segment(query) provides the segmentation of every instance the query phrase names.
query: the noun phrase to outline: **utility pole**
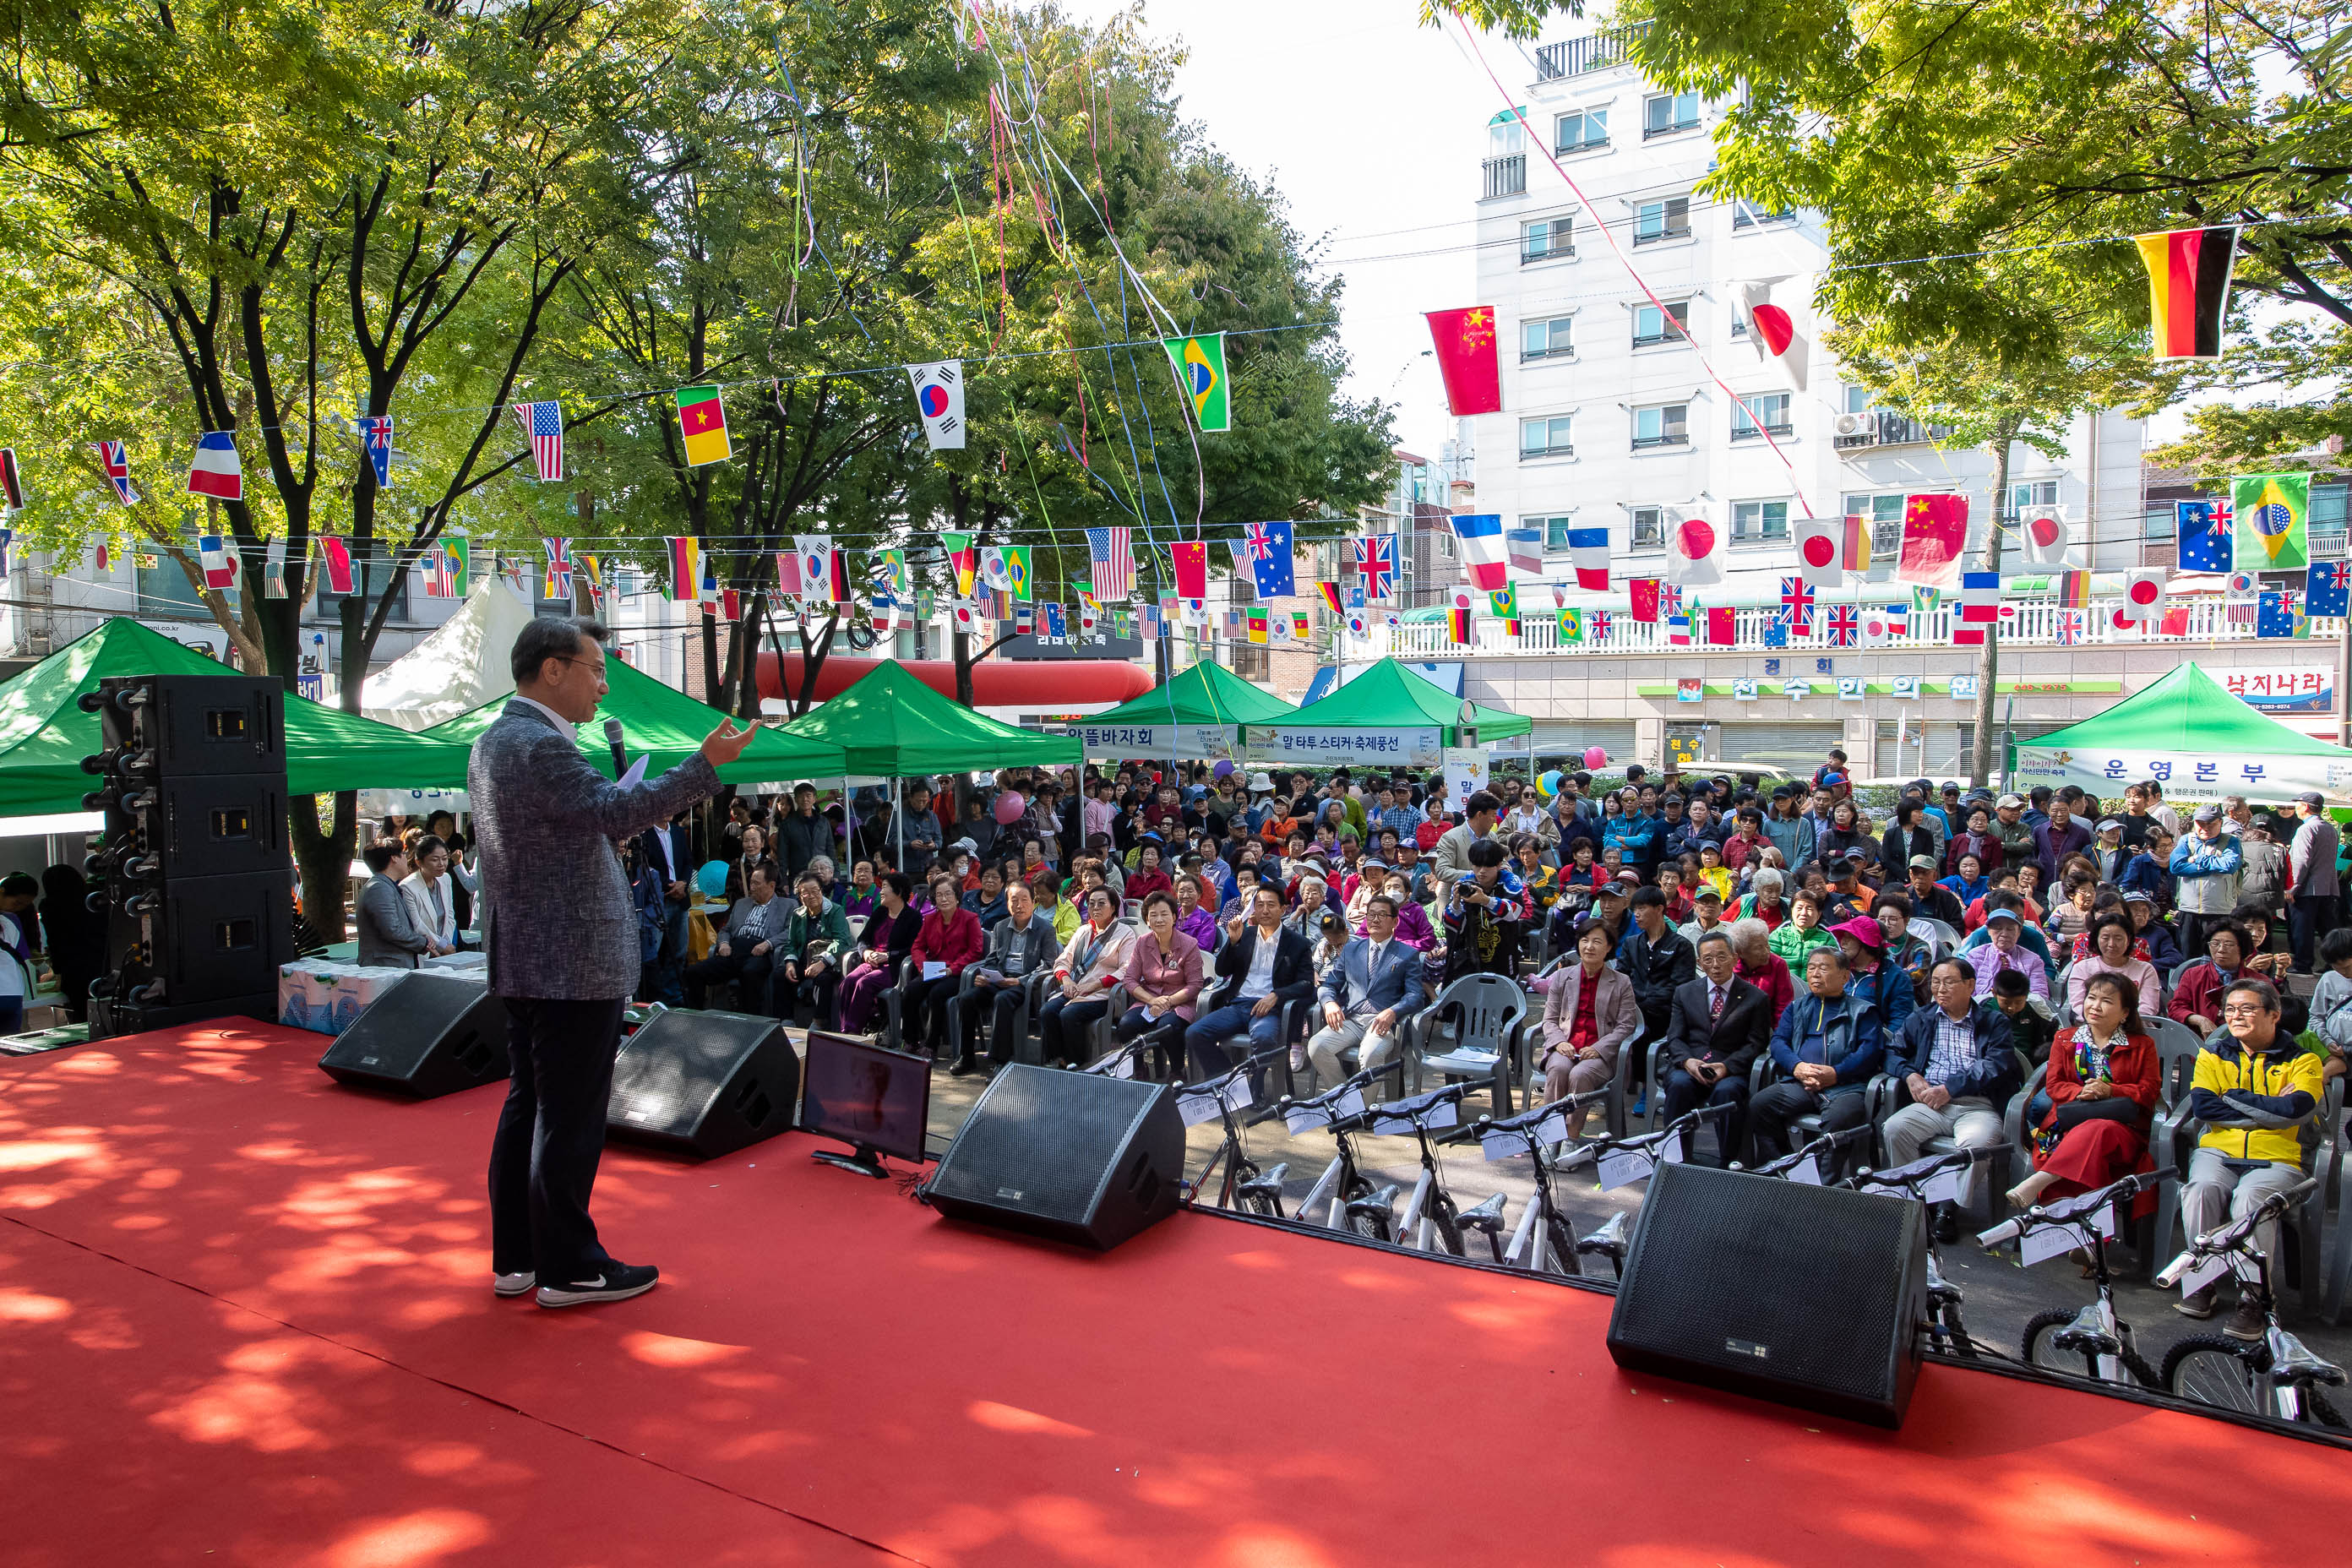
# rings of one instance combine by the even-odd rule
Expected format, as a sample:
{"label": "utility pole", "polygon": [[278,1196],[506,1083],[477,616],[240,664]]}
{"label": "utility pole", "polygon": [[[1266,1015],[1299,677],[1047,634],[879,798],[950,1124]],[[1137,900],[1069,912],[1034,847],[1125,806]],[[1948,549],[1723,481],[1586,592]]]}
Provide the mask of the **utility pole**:
{"label": "utility pole", "polygon": [[[1999,664],[1999,620],[1997,616],[1986,627],[1978,660],[1978,681],[1970,763],[1971,788],[1989,784],[1992,764],[1993,716]],[[2004,541],[2004,529],[2011,520],[2009,480],[2011,450],[2021,421],[2014,416],[2003,415],[1998,422],[1990,443],[1996,458],[1992,504],[1982,557],[1982,570],[1999,575]]]}

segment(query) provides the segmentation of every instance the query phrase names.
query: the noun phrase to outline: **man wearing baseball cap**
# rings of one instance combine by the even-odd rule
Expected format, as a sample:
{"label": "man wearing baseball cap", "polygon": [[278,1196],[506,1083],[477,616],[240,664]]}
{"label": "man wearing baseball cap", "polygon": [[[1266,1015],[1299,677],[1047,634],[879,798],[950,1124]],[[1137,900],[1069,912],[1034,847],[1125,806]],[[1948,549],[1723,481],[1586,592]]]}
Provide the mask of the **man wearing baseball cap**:
{"label": "man wearing baseball cap", "polygon": [[2202,952],[2206,928],[2227,920],[2238,903],[2244,859],[2238,837],[2228,831],[2222,806],[2210,803],[2196,807],[2190,831],[2175,844],[2168,868],[2175,880],[2180,943],[2185,952]]}
{"label": "man wearing baseball cap", "polygon": [[[2038,861],[2039,856],[2032,827],[2023,820],[2024,798],[2013,794],[2005,794],[1995,802],[1995,818],[1990,830],[2000,847],[2002,866],[2017,866],[2030,860]],[[1996,868],[1987,867],[1988,875]]]}
{"label": "man wearing baseball cap", "polygon": [[2315,972],[2315,943],[2319,935],[2342,924],[2341,890],[2337,869],[2340,836],[2336,824],[2326,814],[2324,797],[2315,790],[2297,795],[2294,806],[2300,821],[2289,846],[2290,875],[2285,893],[2295,969],[2305,973]]}

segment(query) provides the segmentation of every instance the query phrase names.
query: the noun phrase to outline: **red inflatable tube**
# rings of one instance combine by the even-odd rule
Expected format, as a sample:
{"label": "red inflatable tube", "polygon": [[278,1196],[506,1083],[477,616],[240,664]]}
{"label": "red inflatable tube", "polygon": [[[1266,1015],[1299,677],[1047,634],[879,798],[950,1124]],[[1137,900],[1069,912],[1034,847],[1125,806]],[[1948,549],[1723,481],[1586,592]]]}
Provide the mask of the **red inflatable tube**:
{"label": "red inflatable tube", "polygon": [[[990,660],[972,666],[973,701],[977,706],[1025,709],[1044,712],[1066,711],[1075,705],[1124,702],[1150,691],[1153,686],[1151,672],[1134,663],[1109,660]],[[884,661],[869,658],[832,655],[819,668],[813,684],[815,701],[823,701],[845,690]],[[794,690],[789,694],[772,653],[761,654],[756,675],[761,698],[785,699],[796,694],[803,666],[797,654],[786,657],[783,668]],[[956,696],[955,666],[948,660],[900,661],[904,669],[933,689],[952,699]]]}

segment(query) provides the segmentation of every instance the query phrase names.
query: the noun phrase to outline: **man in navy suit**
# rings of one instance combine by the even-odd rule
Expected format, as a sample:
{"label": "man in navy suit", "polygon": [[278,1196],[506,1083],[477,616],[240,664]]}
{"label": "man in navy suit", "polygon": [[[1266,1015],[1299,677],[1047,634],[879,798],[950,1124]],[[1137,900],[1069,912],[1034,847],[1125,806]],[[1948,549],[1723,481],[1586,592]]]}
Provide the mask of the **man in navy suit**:
{"label": "man in navy suit", "polygon": [[1383,895],[1371,898],[1366,905],[1367,935],[1348,942],[1322,977],[1318,991],[1325,1025],[1308,1041],[1308,1053],[1322,1088],[1337,1087],[1348,1075],[1339,1053],[1360,1046],[1360,1062],[1365,1070],[1382,1066],[1398,1055],[1397,1026],[1423,1005],[1422,953],[1394,939],[1399,912],[1394,900]]}
{"label": "man in navy suit", "polygon": [[[1286,1003],[1306,998],[1314,987],[1310,940],[1284,924],[1284,899],[1276,887],[1263,884],[1254,892],[1247,927],[1237,914],[1227,927],[1227,941],[1216,956],[1217,986],[1203,995],[1199,1014],[1183,1035],[1195,1079],[1204,1079],[1230,1070],[1238,1059],[1222,1044],[1228,1037],[1246,1031],[1250,1038],[1249,1055],[1261,1055],[1278,1043]],[[1263,1068],[1252,1073],[1253,1092],[1262,1087]]]}

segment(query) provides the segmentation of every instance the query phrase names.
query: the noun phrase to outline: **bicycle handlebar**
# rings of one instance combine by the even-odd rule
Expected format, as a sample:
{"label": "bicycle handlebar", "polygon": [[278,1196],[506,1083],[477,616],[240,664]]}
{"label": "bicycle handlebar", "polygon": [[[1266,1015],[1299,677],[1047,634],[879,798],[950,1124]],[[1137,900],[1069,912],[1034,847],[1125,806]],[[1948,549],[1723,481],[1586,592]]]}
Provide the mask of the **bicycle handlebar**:
{"label": "bicycle handlebar", "polygon": [[2170,1169],[2149,1173],[2135,1173],[2105,1187],[2045,1205],[2037,1205],[1978,1234],[1979,1244],[1988,1249],[2021,1238],[2027,1231],[2050,1225],[2067,1224],[2093,1216],[2114,1203],[2131,1198],[2175,1174]]}
{"label": "bicycle handlebar", "polygon": [[1965,1146],[1884,1171],[1862,1171],[1843,1184],[1857,1192],[1869,1187],[1898,1187],[1914,1191],[1932,1177],[1948,1170],[1965,1167],[1990,1159],[1997,1150],[1990,1146]]}
{"label": "bicycle handlebar", "polygon": [[1795,1168],[1815,1153],[1832,1151],[1840,1143],[1852,1141],[1874,1130],[1867,1122],[1854,1127],[1823,1133],[1799,1149],[1757,1167],[1752,1173],[1767,1176],[1781,1175]]}
{"label": "bicycle handlebar", "polygon": [[2316,1177],[2306,1177],[2292,1187],[2271,1193],[2245,1215],[2233,1219],[2202,1236],[2191,1238],[2183,1258],[2210,1258],[2222,1253],[2252,1250],[2250,1244],[2253,1231],[2261,1225],[2282,1215],[2294,1205],[2300,1202],[2321,1184]]}

